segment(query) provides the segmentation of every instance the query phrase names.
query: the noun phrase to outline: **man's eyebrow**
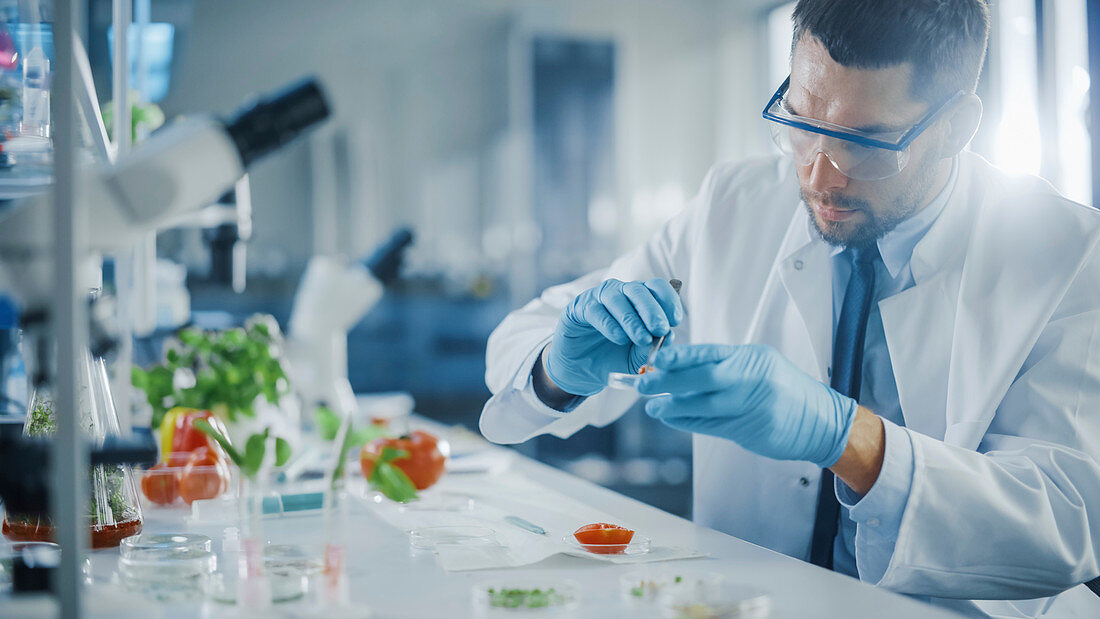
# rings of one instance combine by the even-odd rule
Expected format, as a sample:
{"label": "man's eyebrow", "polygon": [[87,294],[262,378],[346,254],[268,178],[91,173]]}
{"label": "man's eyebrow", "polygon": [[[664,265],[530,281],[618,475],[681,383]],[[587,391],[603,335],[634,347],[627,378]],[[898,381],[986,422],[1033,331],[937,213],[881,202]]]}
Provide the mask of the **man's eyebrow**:
{"label": "man's eyebrow", "polygon": [[[864,133],[895,133],[904,131],[907,127],[894,127],[883,124],[873,124],[854,127],[848,127],[849,129]],[[782,98],[780,101],[782,107],[790,114],[804,118],[809,118],[798,113],[786,98]]]}

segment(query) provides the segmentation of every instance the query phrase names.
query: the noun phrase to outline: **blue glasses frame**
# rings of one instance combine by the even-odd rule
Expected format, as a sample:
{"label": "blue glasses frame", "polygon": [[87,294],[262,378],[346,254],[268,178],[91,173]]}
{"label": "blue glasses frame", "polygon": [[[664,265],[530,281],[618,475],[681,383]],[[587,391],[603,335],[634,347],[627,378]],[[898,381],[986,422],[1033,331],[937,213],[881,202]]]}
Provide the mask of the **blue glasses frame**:
{"label": "blue glasses frame", "polygon": [[[813,133],[820,134],[854,143],[862,146],[879,148],[899,152],[905,151],[917,137],[936,121],[941,114],[952,104],[967,93],[959,91],[936,108],[931,110],[920,120],[908,130],[878,134],[882,136],[901,133],[900,137],[895,142],[874,137],[875,134],[865,133],[852,129],[848,129],[822,121],[803,117],[787,112],[785,117],[769,111],[785,96],[790,84],[790,76],[788,76],[772,96],[765,107],[762,114],[764,119],[777,123]],[[836,128],[821,127],[822,123]]]}

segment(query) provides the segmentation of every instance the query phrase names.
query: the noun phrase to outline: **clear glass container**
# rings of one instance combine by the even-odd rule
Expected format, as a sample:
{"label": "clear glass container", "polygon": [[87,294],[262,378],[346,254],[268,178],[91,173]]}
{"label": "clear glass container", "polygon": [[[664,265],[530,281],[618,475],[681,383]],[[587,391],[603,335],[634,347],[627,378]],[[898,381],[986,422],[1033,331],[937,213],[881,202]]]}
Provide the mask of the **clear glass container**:
{"label": "clear glass container", "polygon": [[181,510],[190,509],[198,501],[206,501],[234,496],[237,486],[234,479],[237,473],[236,467],[230,467],[223,455],[216,464],[196,464],[180,458],[175,465],[163,462],[149,468],[138,468],[134,473],[139,477],[144,509],[164,509]]}
{"label": "clear glass container", "polygon": [[[125,465],[97,465],[89,469],[89,495],[87,519],[91,537],[91,548],[117,547],[123,539],[141,532],[143,524],[143,516],[131,466]],[[108,436],[119,436],[120,430],[117,413],[109,387],[108,377],[104,360],[93,356],[86,348],[82,355],[81,371],[78,378],[79,423],[86,436],[95,442],[101,442]],[[22,434],[28,437],[49,437],[55,432],[57,419],[54,394],[49,387],[34,390]],[[53,541],[55,533],[53,524],[47,514],[5,514],[2,530],[4,536],[13,541]]]}

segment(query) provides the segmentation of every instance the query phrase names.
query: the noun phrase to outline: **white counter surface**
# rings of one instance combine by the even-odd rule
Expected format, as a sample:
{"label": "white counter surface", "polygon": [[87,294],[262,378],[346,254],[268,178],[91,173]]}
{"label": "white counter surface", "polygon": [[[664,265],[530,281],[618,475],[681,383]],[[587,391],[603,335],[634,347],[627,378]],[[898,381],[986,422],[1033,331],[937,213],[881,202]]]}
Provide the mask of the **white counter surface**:
{"label": "white counter surface", "polygon": [[[918,619],[954,616],[935,608],[782,555],[698,525],[527,458],[515,456],[510,470],[538,485],[555,490],[645,532],[659,532],[665,543],[697,549],[710,557],[647,564],[653,568],[721,573],[729,582],[762,589],[771,596],[774,618],[852,617]],[[619,565],[559,554],[532,565],[507,569],[445,572],[432,554],[411,552],[406,533],[382,520],[362,503],[354,505],[347,563],[352,604],[369,608],[373,617],[398,618],[475,616],[470,593],[475,584],[496,580],[520,578],[546,582],[568,579],[581,584],[581,607],[572,617],[637,617],[657,615],[623,601],[619,589],[619,577],[641,566]],[[320,543],[322,520],[319,512],[265,518],[265,537],[272,543],[311,545]],[[217,550],[221,540],[221,527],[186,526],[183,509],[150,509],[146,511],[146,533],[188,531],[211,535]],[[158,607],[168,617],[221,616],[228,607],[195,603]],[[93,552],[91,572],[97,582],[109,583],[117,566],[118,549]],[[276,616],[305,616],[308,611],[297,603],[275,606]],[[9,616],[4,609],[12,602],[0,596],[0,615]],[[111,585],[97,585],[103,593]]]}

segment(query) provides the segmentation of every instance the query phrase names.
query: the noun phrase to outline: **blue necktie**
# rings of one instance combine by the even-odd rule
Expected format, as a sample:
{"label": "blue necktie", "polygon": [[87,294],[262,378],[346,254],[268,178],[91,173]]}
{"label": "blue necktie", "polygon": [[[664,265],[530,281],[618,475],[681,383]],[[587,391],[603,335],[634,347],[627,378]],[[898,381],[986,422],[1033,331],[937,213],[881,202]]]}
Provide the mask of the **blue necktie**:
{"label": "blue necktie", "polygon": [[[874,263],[878,255],[877,246],[873,245],[863,248],[850,248],[845,251],[851,262],[851,274],[845,292],[834,340],[831,385],[833,389],[858,401],[861,387],[863,353],[867,322],[870,311],[874,288]],[[832,570],[834,542],[839,526],[840,506],[834,492],[834,475],[829,469],[823,469],[818,496],[816,518],[812,540],[810,563]]]}

